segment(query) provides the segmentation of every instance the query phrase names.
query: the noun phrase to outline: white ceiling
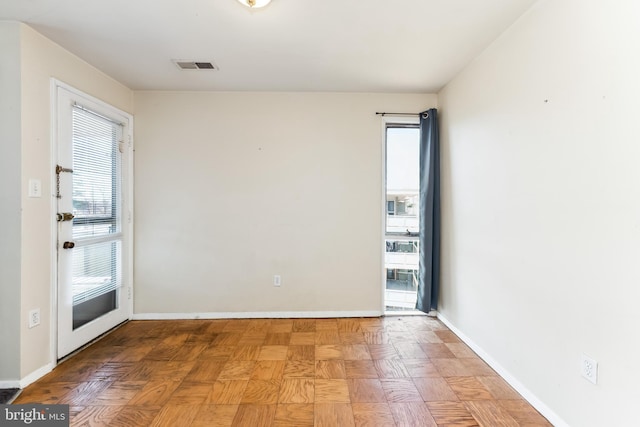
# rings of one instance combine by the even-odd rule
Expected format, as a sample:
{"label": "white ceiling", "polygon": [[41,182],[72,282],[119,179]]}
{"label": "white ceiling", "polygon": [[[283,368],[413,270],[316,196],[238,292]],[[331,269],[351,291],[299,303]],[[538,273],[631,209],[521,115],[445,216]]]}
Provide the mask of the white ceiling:
{"label": "white ceiling", "polygon": [[[275,0],[264,9],[250,10],[234,0],[0,0],[0,20],[22,21],[132,89],[141,90],[305,91],[388,92],[432,93],[439,90],[537,0]],[[172,59],[212,61],[219,67],[219,71],[182,71],[172,63]]]}

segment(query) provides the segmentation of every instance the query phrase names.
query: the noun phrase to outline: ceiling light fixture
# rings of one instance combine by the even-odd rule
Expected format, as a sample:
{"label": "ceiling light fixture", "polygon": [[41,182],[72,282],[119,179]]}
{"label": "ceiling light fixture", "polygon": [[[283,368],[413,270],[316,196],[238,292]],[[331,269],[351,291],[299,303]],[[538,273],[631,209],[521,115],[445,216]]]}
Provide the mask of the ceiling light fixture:
{"label": "ceiling light fixture", "polygon": [[270,0],[238,0],[240,3],[250,8],[259,8],[263,7],[267,5],[272,1]]}

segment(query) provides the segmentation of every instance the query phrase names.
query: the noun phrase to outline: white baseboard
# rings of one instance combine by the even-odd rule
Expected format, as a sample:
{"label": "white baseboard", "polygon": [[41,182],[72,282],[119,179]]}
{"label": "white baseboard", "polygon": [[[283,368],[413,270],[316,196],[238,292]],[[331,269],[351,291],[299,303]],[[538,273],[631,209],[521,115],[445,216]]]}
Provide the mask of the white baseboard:
{"label": "white baseboard", "polygon": [[20,380],[10,380],[0,381],[0,388],[17,388],[22,389],[41,378],[45,375],[52,371],[55,366],[56,365],[52,363],[50,363],[36,370],[29,374],[25,377]]}
{"label": "white baseboard", "polygon": [[383,311],[303,311],[299,312],[217,312],[195,313],[133,313],[133,320],[178,320],[201,319],[246,319],[269,318],[325,318],[348,317],[379,317],[383,315]]}
{"label": "white baseboard", "polygon": [[0,381],[0,389],[20,388],[20,381],[18,380],[2,380],[4,381]]}
{"label": "white baseboard", "polygon": [[50,363],[34,371],[25,377],[20,380],[20,388],[22,389],[41,378],[45,375],[52,371],[55,366],[55,363]]}
{"label": "white baseboard", "polygon": [[569,425],[563,420],[550,408],[528,389],[514,376],[492,357],[472,340],[451,323],[446,317],[439,313],[437,317],[481,358],[505,380],[510,385],[551,423],[556,427],[569,427]]}

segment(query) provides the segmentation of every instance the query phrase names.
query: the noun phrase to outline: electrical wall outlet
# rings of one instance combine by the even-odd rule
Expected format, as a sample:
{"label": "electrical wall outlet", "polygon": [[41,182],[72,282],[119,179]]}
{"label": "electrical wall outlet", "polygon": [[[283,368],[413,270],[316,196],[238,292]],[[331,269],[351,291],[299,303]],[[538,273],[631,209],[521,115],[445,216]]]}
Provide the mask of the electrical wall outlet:
{"label": "electrical wall outlet", "polygon": [[582,353],[581,364],[581,375],[588,380],[594,384],[597,384],[597,379],[598,363],[593,359],[583,354]]}
{"label": "electrical wall outlet", "polygon": [[278,287],[282,286],[281,285],[281,276],[279,275],[274,275],[273,278],[273,286]]}
{"label": "electrical wall outlet", "polygon": [[40,309],[38,308],[33,310],[29,311],[28,318],[28,328],[32,328],[40,324]]}

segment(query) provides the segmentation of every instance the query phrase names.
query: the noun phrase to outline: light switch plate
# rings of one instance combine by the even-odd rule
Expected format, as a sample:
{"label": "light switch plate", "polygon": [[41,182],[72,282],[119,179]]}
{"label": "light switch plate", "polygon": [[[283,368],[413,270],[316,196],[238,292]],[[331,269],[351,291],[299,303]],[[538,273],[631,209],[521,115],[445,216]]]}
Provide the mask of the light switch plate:
{"label": "light switch plate", "polygon": [[30,310],[28,316],[29,314],[28,321],[28,328],[32,328],[39,325],[40,323],[40,310],[41,309],[37,308],[36,309]]}
{"label": "light switch plate", "polygon": [[42,187],[41,180],[37,179],[29,179],[28,184],[28,197],[34,198],[38,198],[42,196]]}

